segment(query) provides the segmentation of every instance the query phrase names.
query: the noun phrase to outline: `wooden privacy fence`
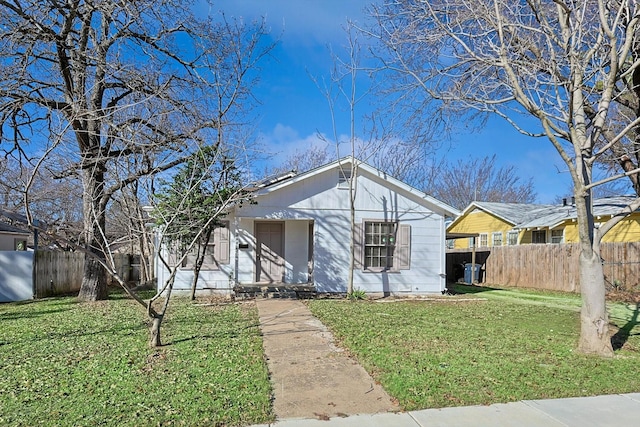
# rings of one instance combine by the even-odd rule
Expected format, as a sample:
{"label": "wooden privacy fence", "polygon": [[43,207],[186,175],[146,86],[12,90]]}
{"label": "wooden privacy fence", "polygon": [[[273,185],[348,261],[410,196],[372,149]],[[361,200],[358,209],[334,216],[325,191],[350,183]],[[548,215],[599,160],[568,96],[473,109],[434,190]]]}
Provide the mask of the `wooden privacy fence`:
{"label": "wooden privacy fence", "polygon": [[[579,244],[548,244],[544,245],[530,244],[526,245],[481,248],[476,253],[476,262],[481,265],[480,281],[484,283],[516,287],[531,288],[572,292],[579,292]],[[609,289],[635,289],[640,283],[640,242],[626,242],[624,243],[603,243],[601,247],[601,255],[606,282]],[[460,277],[461,263],[471,263],[471,252],[467,250],[452,250],[447,252],[447,277],[454,282]]]}
{"label": "wooden privacy fence", "polygon": [[[35,256],[34,279],[35,297],[39,298],[56,295],[60,295],[78,292],[81,286],[84,266],[84,254],[77,252],[36,251]],[[114,254],[115,265],[119,275],[126,281],[130,281],[131,261],[132,257],[128,254]]]}

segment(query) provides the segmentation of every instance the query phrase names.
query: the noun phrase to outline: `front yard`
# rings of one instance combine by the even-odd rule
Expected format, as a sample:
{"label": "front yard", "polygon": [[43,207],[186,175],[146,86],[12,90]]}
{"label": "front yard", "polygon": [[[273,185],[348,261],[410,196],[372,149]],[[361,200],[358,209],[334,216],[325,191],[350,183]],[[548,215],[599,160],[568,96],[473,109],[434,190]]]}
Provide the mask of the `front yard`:
{"label": "front yard", "polygon": [[[67,426],[112,425],[246,425],[272,421],[271,387],[263,354],[255,306],[250,303],[211,305],[196,305],[176,298],[162,329],[165,347],[154,351],[147,347],[147,328],[140,307],[117,295],[108,301],[92,304],[78,304],[73,297],[0,305],[0,425],[20,426],[43,425]],[[576,354],[579,296],[470,287],[458,289],[467,293],[425,301],[385,301],[309,300],[311,311],[332,329],[337,338],[406,410],[524,400],[640,391],[640,379],[636,374],[640,358],[640,332],[635,305],[611,304],[612,321],[618,325],[616,358],[608,360]]]}
{"label": "front yard", "polygon": [[270,386],[257,322],[257,311],[253,305],[195,306],[185,301],[175,300],[163,325],[163,339],[168,345],[157,351],[147,348],[148,334],[141,309],[126,299],[117,297],[108,301],[91,304],[77,304],[74,298],[59,298],[42,301],[0,305],[0,426],[94,426],[187,425],[191,426],[244,425],[271,420]]}
{"label": "front yard", "polygon": [[575,352],[579,330],[579,296],[523,291],[486,291],[473,287],[475,293],[431,301],[365,302],[311,301],[310,307],[315,315],[332,330],[339,340],[406,410],[436,407],[473,405],[529,399],[554,398],[640,391],[640,379],[636,374],[640,358],[640,328],[637,324],[635,307],[618,304],[611,305],[612,319],[621,329],[618,335],[618,345],[622,347],[611,360],[583,356]]}

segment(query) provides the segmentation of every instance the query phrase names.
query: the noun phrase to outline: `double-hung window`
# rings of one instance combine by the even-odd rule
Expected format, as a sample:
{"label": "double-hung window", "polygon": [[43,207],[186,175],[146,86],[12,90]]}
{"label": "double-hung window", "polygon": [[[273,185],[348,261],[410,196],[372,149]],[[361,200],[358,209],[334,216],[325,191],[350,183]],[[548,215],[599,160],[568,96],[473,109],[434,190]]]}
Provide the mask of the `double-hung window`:
{"label": "double-hung window", "polygon": [[518,243],[518,235],[519,235],[518,231],[509,231],[507,234],[507,245],[511,246],[519,244]]}
{"label": "double-hung window", "polygon": [[396,271],[410,268],[411,232],[410,225],[400,223],[396,221],[365,220],[364,222],[357,225],[356,234],[356,258],[357,268],[361,268],[366,271]]}
{"label": "double-hung window", "polygon": [[194,246],[183,259],[182,255],[187,248],[182,248],[181,242],[174,242],[169,245],[169,256],[168,261],[169,265],[176,266],[181,258],[180,268],[189,269],[194,268],[198,256],[203,249],[205,252],[201,270],[217,270],[221,265],[230,263],[230,242],[229,221],[222,221],[221,224],[214,229],[206,246],[202,244]]}
{"label": "double-hung window", "polygon": [[503,242],[503,233],[501,232],[495,232],[493,233],[492,234],[492,246],[502,246]]}
{"label": "double-hung window", "polygon": [[551,230],[551,243],[558,244],[563,243],[564,241],[564,231],[565,230],[562,229],[558,230]]}
{"label": "double-hung window", "polygon": [[394,254],[396,242],[396,228],[397,224],[393,222],[365,222],[364,237],[364,265],[365,269],[391,269],[394,265]]}

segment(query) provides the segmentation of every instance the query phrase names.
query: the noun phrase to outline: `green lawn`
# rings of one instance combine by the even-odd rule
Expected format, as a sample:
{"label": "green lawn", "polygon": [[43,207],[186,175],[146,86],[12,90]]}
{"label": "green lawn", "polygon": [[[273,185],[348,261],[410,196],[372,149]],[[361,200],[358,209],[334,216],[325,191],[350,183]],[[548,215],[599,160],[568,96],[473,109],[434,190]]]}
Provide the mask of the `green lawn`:
{"label": "green lawn", "polygon": [[610,360],[580,355],[575,352],[579,330],[579,296],[544,292],[490,290],[473,287],[465,290],[467,294],[430,301],[411,301],[384,303],[369,301],[335,301],[319,300],[310,302],[311,311],[331,329],[339,340],[406,410],[440,407],[485,404],[530,399],[553,398],[640,391],[640,379],[637,375],[637,367],[640,362],[640,332],[635,307],[621,304],[610,304],[612,322],[621,328],[619,344],[623,345]]}
{"label": "green lawn", "polygon": [[[78,304],[73,297],[0,305],[0,425],[18,426],[169,425],[245,425],[273,421],[270,387],[254,305],[250,304],[203,306],[175,299],[163,327],[164,347],[156,351],[147,347],[148,332],[141,309],[132,302],[117,295],[109,301],[92,304]],[[640,358],[640,332],[635,305],[610,304],[612,322],[621,328],[615,359],[608,360],[576,354],[579,296],[554,293],[459,287],[465,294],[428,301],[413,301],[382,303],[369,301],[317,300],[308,302],[312,310],[406,410],[436,407],[498,403],[523,399],[549,398],[640,391],[640,379],[636,374]]]}
{"label": "green lawn", "polygon": [[148,334],[143,310],[132,302],[119,296],[108,301],[92,304],[77,304],[74,298],[60,298],[24,303],[0,304],[0,425],[19,426],[49,425],[53,426],[228,425],[243,425],[266,422],[273,419],[270,400],[271,391],[257,321],[257,312],[252,305],[197,306],[180,299],[175,300],[163,325],[163,340],[167,345],[156,351],[147,347]]}

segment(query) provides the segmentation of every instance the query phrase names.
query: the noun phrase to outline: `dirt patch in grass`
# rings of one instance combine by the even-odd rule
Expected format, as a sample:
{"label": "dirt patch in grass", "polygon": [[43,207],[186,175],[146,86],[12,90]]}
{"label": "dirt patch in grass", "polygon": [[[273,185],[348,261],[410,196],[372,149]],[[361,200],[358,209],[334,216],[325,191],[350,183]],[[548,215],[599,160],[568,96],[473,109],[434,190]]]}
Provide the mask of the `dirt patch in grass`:
{"label": "dirt patch in grass", "polygon": [[607,293],[607,300],[614,302],[619,302],[635,304],[640,304],[640,293],[635,291],[619,290],[612,290]]}

